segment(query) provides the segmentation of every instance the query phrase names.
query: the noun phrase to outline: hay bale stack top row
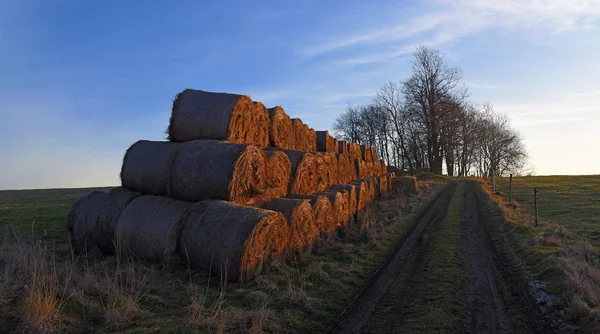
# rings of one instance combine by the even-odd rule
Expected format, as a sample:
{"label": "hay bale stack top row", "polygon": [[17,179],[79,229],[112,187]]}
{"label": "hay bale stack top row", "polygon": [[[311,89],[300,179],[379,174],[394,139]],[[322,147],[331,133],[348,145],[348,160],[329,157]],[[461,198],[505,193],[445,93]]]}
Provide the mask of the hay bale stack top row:
{"label": "hay bale stack top row", "polygon": [[186,89],[177,95],[173,103],[171,116],[168,129],[168,139],[173,142],[184,142],[196,140],[219,140],[242,144],[252,144],[262,148],[269,146],[283,149],[310,152],[326,152],[350,154],[352,159],[361,159],[369,161],[378,159],[370,147],[362,147],[358,144],[339,141],[330,135],[328,131],[316,131],[303,122],[298,118],[290,118],[282,107],[278,106],[268,109],[260,102],[253,101],[249,96],[236,94],[209,92],[200,90]]}

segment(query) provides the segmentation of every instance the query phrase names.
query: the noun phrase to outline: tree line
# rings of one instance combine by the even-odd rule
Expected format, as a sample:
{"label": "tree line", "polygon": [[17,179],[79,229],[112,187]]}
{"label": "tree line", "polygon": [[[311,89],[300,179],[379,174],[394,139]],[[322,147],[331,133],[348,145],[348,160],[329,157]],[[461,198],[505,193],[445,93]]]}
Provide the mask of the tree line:
{"label": "tree line", "polygon": [[339,138],[373,146],[388,164],[409,172],[424,170],[439,174],[445,172],[451,176],[463,176],[476,175],[481,176],[502,175],[507,173],[522,174],[527,157],[520,133],[511,126],[508,117],[495,111],[490,103],[477,104],[470,102],[468,89],[463,82],[460,68],[448,66],[439,51],[419,46],[412,59],[412,73],[407,79],[385,84],[368,105],[350,105],[334,122],[333,129]]}

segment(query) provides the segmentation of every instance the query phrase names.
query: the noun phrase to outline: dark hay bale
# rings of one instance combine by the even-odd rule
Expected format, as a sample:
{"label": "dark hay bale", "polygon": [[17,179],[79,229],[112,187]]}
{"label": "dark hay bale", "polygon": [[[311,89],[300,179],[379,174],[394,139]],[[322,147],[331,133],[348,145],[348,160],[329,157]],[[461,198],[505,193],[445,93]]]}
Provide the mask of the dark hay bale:
{"label": "dark hay bale", "polygon": [[181,144],[170,142],[161,142],[141,140],[133,144],[127,151],[124,157],[120,176],[123,187],[146,194],[159,195],[170,195],[169,182],[169,178],[172,162]]}
{"label": "dark hay bale", "polygon": [[337,225],[335,219],[334,209],[329,199],[322,195],[313,194],[311,195],[291,195],[288,197],[292,198],[309,200],[314,214],[315,224],[317,228],[321,234],[329,234],[337,229]]}
{"label": "dark hay bale", "polygon": [[230,202],[215,200],[206,200],[191,206],[184,215],[178,248],[178,252],[181,258],[188,262],[191,268],[202,268],[211,272],[214,276],[221,277],[229,281],[243,280],[255,277],[263,270],[269,259],[282,253],[287,247],[289,232],[286,220],[281,213],[236,204]]}
{"label": "dark hay bale", "polygon": [[282,107],[278,106],[268,109],[270,121],[270,129],[269,134],[270,144],[272,147],[276,147],[284,149],[295,149],[294,138],[294,129],[292,125],[292,121],[288,115],[287,115]]}
{"label": "dark hay bale", "polygon": [[327,147],[329,140],[329,135],[328,131],[316,131],[317,141],[317,151],[322,152],[328,152],[328,147]]}
{"label": "dark hay bale", "polygon": [[[317,162],[315,156],[311,153],[292,150],[280,150],[288,156],[291,166],[291,175],[290,194],[310,194],[316,191],[318,182],[317,169]],[[269,150],[273,149],[267,148]]]}
{"label": "dark hay bale", "polygon": [[373,197],[380,197],[382,192],[381,193],[380,178],[377,176],[373,176],[369,178],[371,181],[373,188]]}
{"label": "dark hay bale", "polygon": [[282,213],[287,220],[289,231],[288,246],[292,249],[303,249],[312,246],[314,239],[318,236],[319,232],[315,223],[313,211],[309,201],[303,199],[281,198],[275,198],[263,204],[262,208]]}
{"label": "dark hay bale", "polygon": [[348,221],[350,217],[349,210],[348,198],[343,192],[332,190],[324,192],[317,193],[315,194],[326,196],[329,200],[333,206],[336,224],[339,227],[344,226]]}
{"label": "dark hay bale", "polygon": [[352,184],[340,184],[332,185],[329,190],[342,192],[347,196],[348,210],[348,214],[351,215],[355,214],[358,210],[358,206],[359,198],[357,197],[358,193],[356,184]]}
{"label": "dark hay bale", "polygon": [[177,241],[184,212],[192,203],[177,200],[166,197],[148,195],[136,198],[125,207],[118,221],[115,231],[115,238],[118,250],[122,254],[149,261],[169,263],[176,259]]}
{"label": "dark hay bale", "polygon": [[360,179],[351,181],[351,184],[353,184],[357,187],[355,187],[357,200],[357,212],[359,212],[367,205],[370,200],[369,195],[369,187],[367,181],[363,179]]}
{"label": "dark hay bale", "polygon": [[253,101],[254,107],[254,111],[253,115],[255,127],[247,130],[251,132],[250,136],[254,139],[252,143],[262,148],[270,145],[270,137],[269,133],[271,128],[271,123],[268,111],[268,109],[260,102]]}
{"label": "dark hay bale", "polygon": [[73,206],[67,218],[67,229],[70,241],[75,252],[80,253],[90,251],[95,248],[105,254],[114,254],[115,249],[114,242],[115,227],[125,207],[140,194],[121,187],[112,189],[109,193],[99,192],[93,192],[80,198]]}
{"label": "dark hay bale", "polygon": [[417,194],[419,190],[418,187],[417,178],[413,176],[402,176],[399,178],[394,180],[393,183],[399,192],[403,194]]}
{"label": "dark hay bale", "polygon": [[368,162],[372,161],[372,156],[371,147],[368,145],[362,144],[364,145],[360,145],[362,160],[368,161]]}
{"label": "dark hay bale", "polygon": [[174,198],[193,202],[203,200],[208,198],[232,201],[241,204],[250,204],[265,197],[264,196],[266,185],[266,157],[263,151],[254,145],[238,144],[208,140],[200,140],[183,143],[174,159],[170,177],[172,194]]}
{"label": "dark hay bale", "polygon": [[251,143],[260,146],[267,146],[264,138],[268,138],[268,133],[258,133],[269,129],[261,121],[262,117],[256,114],[256,107],[248,96],[235,94],[208,92],[200,90],[186,89],[177,95],[173,103],[172,112],[168,132],[170,141],[183,142],[201,139],[207,139],[224,140],[235,143]]}
{"label": "dark hay bale", "polygon": [[267,159],[267,173],[265,198],[284,197],[289,193],[291,174],[291,166],[290,161],[287,155],[280,151],[271,151],[267,150],[265,152]]}
{"label": "dark hay bale", "polygon": [[348,142],[342,140],[338,142],[338,153],[343,154],[349,154],[349,146]]}
{"label": "dark hay bale", "polygon": [[388,173],[390,172],[386,173],[386,179],[388,183],[387,188],[388,186],[388,190],[392,190],[392,183],[393,177],[392,173]]}
{"label": "dark hay bale", "polygon": [[338,147],[338,143],[336,139],[330,136],[328,131],[316,131],[317,141],[316,139],[317,145],[317,150],[321,152],[326,152],[337,153]]}

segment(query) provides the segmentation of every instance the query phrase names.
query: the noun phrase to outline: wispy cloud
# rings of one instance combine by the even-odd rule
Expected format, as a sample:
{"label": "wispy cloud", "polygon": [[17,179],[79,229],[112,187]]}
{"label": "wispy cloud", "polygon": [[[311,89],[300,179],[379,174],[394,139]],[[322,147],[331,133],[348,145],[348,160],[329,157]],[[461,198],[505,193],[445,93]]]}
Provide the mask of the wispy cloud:
{"label": "wispy cloud", "polygon": [[366,22],[367,27],[360,27],[358,33],[334,37],[321,44],[307,46],[301,53],[309,58],[337,50],[365,44],[373,45],[394,42],[395,50],[379,50],[371,54],[348,55],[338,63],[351,65],[385,61],[403,55],[407,49],[415,45],[436,46],[453,42],[463,37],[481,32],[491,28],[515,31],[547,32],[554,34],[576,29],[585,29],[593,27],[600,18],[600,1],[592,0],[575,0],[571,1],[559,0],[499,0],[495,1],[483,0],[432,0],[423,3],[419,11],[425,14],[397,18],[398,23],[364,32],[372,22]]}

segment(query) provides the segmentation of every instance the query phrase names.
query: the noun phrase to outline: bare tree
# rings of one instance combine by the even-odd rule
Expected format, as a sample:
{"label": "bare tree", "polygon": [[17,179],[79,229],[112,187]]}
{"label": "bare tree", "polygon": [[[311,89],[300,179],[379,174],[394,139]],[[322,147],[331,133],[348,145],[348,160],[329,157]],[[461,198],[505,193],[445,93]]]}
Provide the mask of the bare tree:
{"label": "bare tree", "polygon": [[424,47],[419,47],[413,57],[412,76],[403,83],[403,90],[406,100],[412,107],[426,131],[427,157],[430,169],[433,173],[442,174],[443,156],[442,133],[443,123],[446,113],[451,112],[443,101],[461,101],[467,97],[467,91],[461,83],[462,77],[461,71],[457,68],[448,67],[439,51],[428,49]]}

